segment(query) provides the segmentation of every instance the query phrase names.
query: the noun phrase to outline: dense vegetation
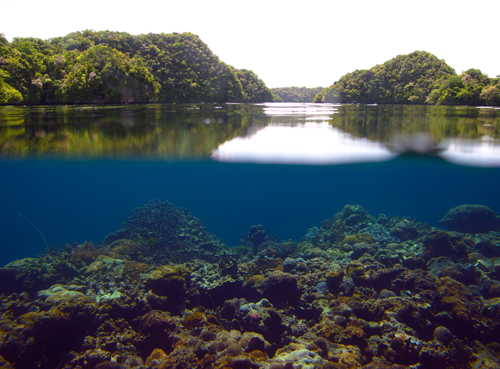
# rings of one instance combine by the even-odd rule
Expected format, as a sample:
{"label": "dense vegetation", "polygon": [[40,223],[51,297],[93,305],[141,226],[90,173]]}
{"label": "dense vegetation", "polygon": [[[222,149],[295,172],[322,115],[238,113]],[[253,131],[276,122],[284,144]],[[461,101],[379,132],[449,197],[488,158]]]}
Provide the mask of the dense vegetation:
{"label": "dense vegetation", "polygon": [[47,104],[73,103],[182,102],[258,102],[279,100],[252,71],[235,69],[219,60],[199,37],[190,33],[131,35],[127,33],[103,31],[96,32],[87,30],[48,40],[32,38],[15,38],[11,44],[0,33],[0,103]]}
{"label": "dense vegetation", "polygon": [[425,101],[431,104],[456,105],[500,105],[500,78],[490,78],[477,69],[470,69],[459,75],[449,75],[444,78],[438,80],[434,85],[433,89]]}
{"label": "dense vegetation", "polygon": [[458,76],[452,68],[432,54],[422,51],[416,51],[407,55],[400,55],[380,65],[375,66],[368,70],[357,70],[343,76],[331,86],[318,93],[314,99],[315,102],[355,103],[438,104],[495,105],[500,105],[500,78],[489,78],[476,69],[470,69]]}
{"label": "dense vegetation", "polygon": [[280,97],[283,102],[313,102],[314,97],[325,88],[321,87],[312,88],[302,87],[282,87],[280,88],[272,88],[271,91],[276,95]]}

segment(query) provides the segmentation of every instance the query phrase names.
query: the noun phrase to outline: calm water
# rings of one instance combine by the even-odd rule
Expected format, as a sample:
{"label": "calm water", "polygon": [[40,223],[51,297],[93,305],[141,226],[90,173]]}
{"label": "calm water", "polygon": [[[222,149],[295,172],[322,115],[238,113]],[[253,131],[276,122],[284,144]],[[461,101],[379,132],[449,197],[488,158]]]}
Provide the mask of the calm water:
{"label": "calm water", "polygon": [[[348,204],[360,204],[374,216],[379,214],[407,216],[438,226],[437,221],[452,207],[462,204],[484,204],[499,212],[500,155],[497,144],[499,138],[500,110],[469,107],[296,105],[284,104],[254,105],[147,105],[104,107],[0,107],[0,225],[0,265],[22,257],[34,257],[46,247],[35,226],[40,230],[49,244],[61,247],[68,243],[92,240],[99,244],[107,234],[120,228],[135,208],[154,198],[165,199],[178,206],[187,208],[228,245],[236,245],[240,235],[254,224],[263,224],[268,233],[273,233],[281,239],[300,239],[310,227],[318,226]],[[22,214],[33,226],[17,213]]]}

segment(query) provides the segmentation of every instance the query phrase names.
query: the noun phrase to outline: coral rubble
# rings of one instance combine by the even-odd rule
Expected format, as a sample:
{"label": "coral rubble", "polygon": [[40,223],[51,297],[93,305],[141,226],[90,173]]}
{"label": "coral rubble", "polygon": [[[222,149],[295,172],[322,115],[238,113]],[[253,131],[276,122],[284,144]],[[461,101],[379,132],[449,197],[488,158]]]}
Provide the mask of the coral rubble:
{"label": "coral rubble", "polygon": [[51,249],[38,257],[15,261],[0,269],[0,368],[219,368],[248,369],[453,368],[500,367],[500,234],[490,228],[488,233],[438,230],[408,217],[372,216],[360,206],[349,205],[317,227],[310,228],[299,241],[279,241],[260,225],[251,227],[237,247],[228,247],[206,230],[202,223],[188,212],[164,201],[155,200],[134,211],[122,229],[107,237],[100,247],[91,243],[69,245],[63,250]]}

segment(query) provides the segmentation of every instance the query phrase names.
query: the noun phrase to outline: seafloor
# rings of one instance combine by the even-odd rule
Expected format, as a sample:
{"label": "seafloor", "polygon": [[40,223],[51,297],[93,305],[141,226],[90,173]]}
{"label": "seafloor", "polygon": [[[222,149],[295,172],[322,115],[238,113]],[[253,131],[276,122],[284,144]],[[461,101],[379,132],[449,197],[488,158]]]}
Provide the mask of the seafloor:
{"label": "seafloor", "polygon": [[378,215],[376,219],[360,206],[347,205],[331,218],[309,230],[300,241],[280,240],[258,224],[242,235],[238,246],[230,248],[212,234],[190,213],[165,201],[154,200],[135,211],[121,229],[111,234],[99,246],[92,243],[66,245],[64,250],[49,248],[36,258],[17,260],[0,269],[0,368],[231,368],[235,369],[364,368],[495,368],[500,366],[500,230],[497,214],[485,206],[464,205],[450,210],[441,220],[442,230],[408,217]]}

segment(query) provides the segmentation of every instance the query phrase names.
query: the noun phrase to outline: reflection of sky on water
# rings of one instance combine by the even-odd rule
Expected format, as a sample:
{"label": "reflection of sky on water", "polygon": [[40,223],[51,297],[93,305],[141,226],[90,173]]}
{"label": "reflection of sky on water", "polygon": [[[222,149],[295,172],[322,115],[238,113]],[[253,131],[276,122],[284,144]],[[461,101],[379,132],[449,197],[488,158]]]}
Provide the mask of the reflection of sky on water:
{"label": "reflection of sky on water", "polygon": [[334,164],[388,160],[396,156],[387,149],[384,144],[372,142],[366,139],[354,138],[340,130],[331,126],[327,123],[306,123],[298,126],[277,126],[269,125],[252,136],[244,138],[236,138],[221,145],[212,155],[215,160],[226,162],[284,163],[289,164]]}
{"label": "reflection of sky on water", "polygon": [[326,103],[326,104],[297,103],[296,103],[268,103],[264,104],[261,104],[265,106],[263,110],[264,110],[265,114],[270,115],[289,116],[291,115],[296,116],[296,115],[313,116],[315,120],[319,118],[324,119],[329,119],[332,113],[333,114],[339,111],[337,108],[340,105]]}
{"label": "reflection of sky on water", "polygon": [[[293,164],[336,164],[358,162],[381,161],[390,159],[395,156],[382,143],[375,143],[366,139],[355,138],[337,128],[331,126],[326,122],[338,111],[336,104],[285,103],[263,104],[265,114],[273,117],[273,123],[248,137],[233,139],[219,146],[211,156],[216,160],[226,162],[243,162]],[[294,117],[295,124],[287,124],[287,117]]]}
{"label": "reflection of sky on water", "polygon": [[480,140],[449,139],[438,144],[445,150],[439,155],[443,158],[453,163],[462,165],[491,167],[500,167],[500,141],[487,136],[485,136]]}
{"label": "reflection of sky on water", "polygon": [[[389,160],[395,156],[382,144],[359,138],[355,138],[339,129],[331,126],[326,122],[338,111],[338,105],[332,104],[288,103],[269,103],[263,105],[265,114],[275,117],[272,124],[245,138],[238,137],[219,146],[211,156],[216,160],[226,162],[243,162],[293,164],[335,164]],[[294,122],[300,122],[300,124],[287,124],[287,117],[294,117]]]}
{"label": "reflection of sky on water", "polygon": [[291,164],[335,164],[382,161],[389,160],[401,154],[408,154],[430,156],[438,156],[450,162],[462,165],[500,167],[500,142],[487,136],[479,140],[447,139],[437,145],[428,132],[405,133],[396,133],[389,142],[377,142],[355,137],[339,129],[328,124],[333,114],[338,113],[338,104],[289,103],[262,103],[264,113],[272,117],[272,123],[247,137],[233,139],[219,146],[211,156],[216,160],[226,162],[280,163]]}
{"label": "reflection of sky on water", "polygon": [[413,136],[405,136],[389,144],[371,141],[366,139],[353,137],[337,128],[330,126],[327,122],[321,123],[307,123],[293,126],[275,125],[269,125],[250,137],[232,139],[219,146],[212,155],[215,160],[227,162],[277,163],[292,164],[335,164],[382,161],[389,160],[400,154],[410,153],[420,155],[437,155],[450,162],[462,165],[494,167],[500,167],[500,141],[486,136],[479,140],[447,139],[436,146],[426,139],[426,133],[420,133]]}

